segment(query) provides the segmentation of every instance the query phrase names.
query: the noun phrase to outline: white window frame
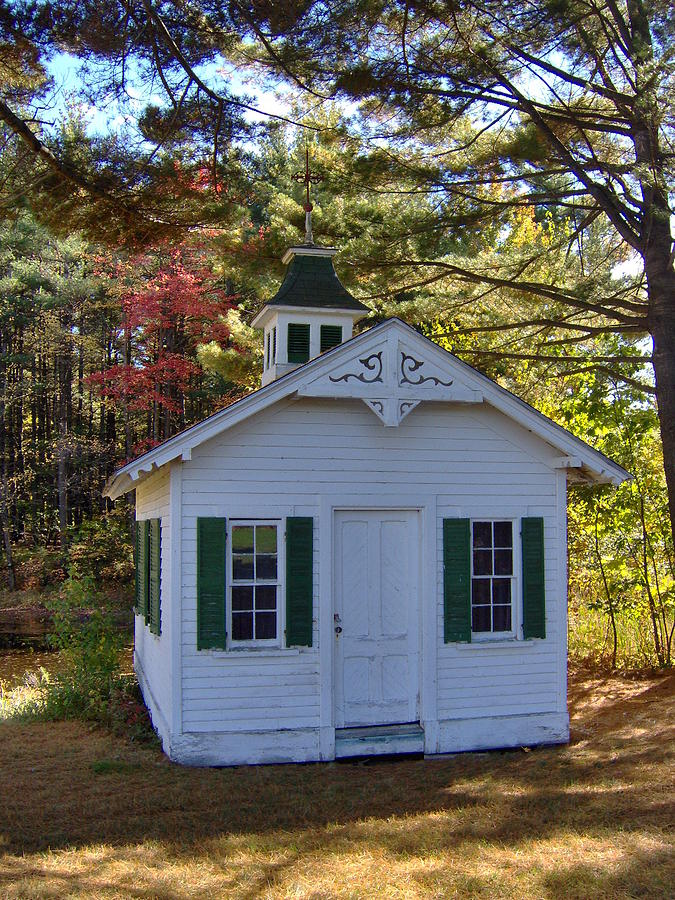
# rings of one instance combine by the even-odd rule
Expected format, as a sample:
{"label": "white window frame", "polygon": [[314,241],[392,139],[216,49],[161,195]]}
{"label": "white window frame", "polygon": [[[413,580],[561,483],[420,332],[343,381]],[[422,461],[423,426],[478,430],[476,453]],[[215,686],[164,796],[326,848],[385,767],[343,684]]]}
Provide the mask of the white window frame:
{"label": "white window frame", "polygon": [[[521,548],[520,519],[508,516],[484,515],[470,519],[470,563],[471,643],[515,640],[520,638],[522,634],[521,563]],[[511,577],[511,629],[506,631],[473,631],[473,603],[474,555],[473,532],[474,522],[489,522],[493,525],[497,522],[510,522],[512,527],[512,576],[474,576],[478,578]]]}
{"label": "white window frame", "polygon": [[[229,518],[227,525],[227,564],[226,611],[227,648],[232,650],[243,649],[265,649],[282,648],[285,625],[285,536],[282,519],[246,518]],[[234,640],[232,636],[232,588],[240,583],[235,583],[233,577],[233,550],[232,529],[239,526],[261,526],[275,526],[277,530],[277,581],[265,581],[260,583],[266,585],[277,585],[277,638],[269,639]]]}

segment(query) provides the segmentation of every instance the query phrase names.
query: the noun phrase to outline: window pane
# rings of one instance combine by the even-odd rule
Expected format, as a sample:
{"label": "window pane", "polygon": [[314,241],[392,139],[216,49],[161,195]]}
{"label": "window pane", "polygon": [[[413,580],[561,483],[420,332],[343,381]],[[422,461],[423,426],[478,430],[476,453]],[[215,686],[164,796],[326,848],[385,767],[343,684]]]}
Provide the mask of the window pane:
{"label": "window pane", "polygon": [[488,606],[475,606],[472,610],[472,632],[481,632],[490,631],[490,616],[491,608]]}
{"label": "window pane", "polygon": [[472,604],[488,604],[491,602],[490,591],[490,579],[472,579]]}
{"label": "window pane", "polygon": [[496,632],[511,630],[511,608],[509,604],[508,606],[493,606],[493,630]]}
{"label": "window pane", "polygon": [[256,612],[255,619],[256,639],[274,639],[276,636],[276,612]]}
{"label": "window pane", "polygon": [[256,586],[256,610],[276,610],[276,586]]}
{"label": "window pane", "polygon": [[232,610],[253,610],[253,586],[232,586]]}
{"label": "window pane", "polygon": [[254,572],[252,555],[233,555],[232,559],[233,575],[233,580],[252,580]]}
{"label": "window pane", "polygon": [[232,640],[251,640],[253,637],[253,612],[232,612]]}
{"label": "window pane", "polygon": [[262,555],[258,554],[256,557],[256,579],[263,580],[273,580],[277,578],[277,559],[276,555]]}
{"label": "window pane", "polygon": [[493,587],[492,602],[495,604],[506,604],[511,602],[511,579],[500,579],[496,578],[492,580]]}
{"label": "window pane", "polygon": [[476,575],[488,575],[492,574],[492,550],[475,550],[473,555],[474,573]]}
{"label": "window pane", "polygon": [[513,546],[512,541],[512,522],[494,522],[494,547],[509,548]]}
{"label": "window pane", "polygon": [[256,527],[256,553],[276,553],[277,549],[277,531],[276,526],[263,525]]}
{"label": "window pane", "polygon": [[494,555],[494,559],[495,575],[511,575],[513,570],[512,567],[512,550],[501,549],[503,550],[495,550]]}
{"label": "window pane", "polygon": [[253,553],[254,548],[253,537],[254,531],[253,526],[234,526],[232,529],[232,551],[235,553]]}
{"label": "window pane", "polygon": [[492,546],[492,526],[491,522],[473,522],[473,544],[474,548],[486,548]]}

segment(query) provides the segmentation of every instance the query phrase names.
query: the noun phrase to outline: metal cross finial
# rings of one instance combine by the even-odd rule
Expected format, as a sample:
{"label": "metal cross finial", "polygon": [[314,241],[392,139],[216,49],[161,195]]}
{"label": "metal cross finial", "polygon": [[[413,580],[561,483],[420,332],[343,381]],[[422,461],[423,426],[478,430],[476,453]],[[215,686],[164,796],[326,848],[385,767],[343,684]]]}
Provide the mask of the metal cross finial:
{"label": "metal cross finial", "polygon": [[311,172],[309,166],[309,151],[306,147],[306,164],[304,172],[300,171],[291,176],[293,180],[299,183],[304,183],[306,187],[306,201],[304,205],[306,230],[305,243],[309,244],[313,244],[313,239],[311,219],[311,214],[313,207],[310,201],[310,184],[316,184],[323,181],[323,176]]}

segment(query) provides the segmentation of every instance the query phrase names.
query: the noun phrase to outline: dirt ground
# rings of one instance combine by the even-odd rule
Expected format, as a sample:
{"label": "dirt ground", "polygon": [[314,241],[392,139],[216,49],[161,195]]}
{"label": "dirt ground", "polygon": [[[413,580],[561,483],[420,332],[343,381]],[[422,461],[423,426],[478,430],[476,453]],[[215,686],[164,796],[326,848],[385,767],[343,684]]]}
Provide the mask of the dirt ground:
{"label": "dirt ground", "polygon": [[675,674],[650,678],[620,678],[580,672],[570,676],[571,743],[567,746],[465,754],[433,759],[190,770],[172,764],[154,747],[140,746],[78,723],[0,723],[0,896],[15,898],[71,897],[234,898],[480,897],[485,898],[670,898],[675,896]]}

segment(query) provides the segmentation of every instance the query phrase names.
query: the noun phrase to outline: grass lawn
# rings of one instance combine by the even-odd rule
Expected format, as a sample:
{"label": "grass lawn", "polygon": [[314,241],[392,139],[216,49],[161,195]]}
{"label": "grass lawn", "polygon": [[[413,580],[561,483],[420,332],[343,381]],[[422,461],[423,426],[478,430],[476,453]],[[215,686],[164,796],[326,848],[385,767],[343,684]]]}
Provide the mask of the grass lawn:
{"label": "grass lawn", "polygon": [[0,897],[306,898],[359,897],[668,898],[675,895],[675,675],[641,681],[578,674],[570,682],[573,740],[568,747],[457,755],[440,759],[204,770],[175,767],[156,748],[139,746],[77,723],[25,724],[10,721],[0,724]]}

